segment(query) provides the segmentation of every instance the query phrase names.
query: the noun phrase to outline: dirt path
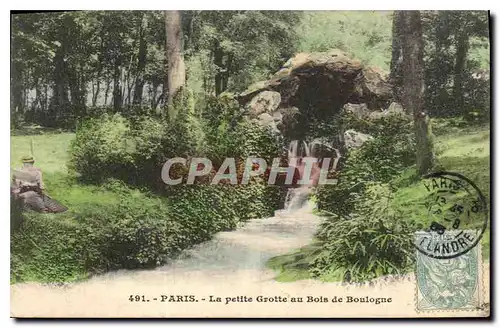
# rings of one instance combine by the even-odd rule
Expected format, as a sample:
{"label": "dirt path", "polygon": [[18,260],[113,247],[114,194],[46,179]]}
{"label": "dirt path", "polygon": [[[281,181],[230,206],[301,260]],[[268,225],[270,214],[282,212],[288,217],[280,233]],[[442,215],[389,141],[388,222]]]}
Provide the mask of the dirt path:
{"label": "dirt path", "polygon": [[[377,283],[360,286],[346,286],[339,283],[325,283],[309,280],[298,281],[291,283],[280,283],[275,281],[273,272],[265,268],[265,263],[270,257],[288,252],[309,243],[321,219],[311,213],[311,207],[306,207],[291,214],[270,218],[250,221],[235,231],[218,233],[214,239],[186,252],[183,257],[168,265],[149,271],[119,271],[92,278],[84,282],[58,287],[36,284],[18,284],[11,287],[11,316],[108,317],[290,317],[418,316],[414,309],[415,283],[412,274],[398,281],[387,281],[380,279]],[[391,298],[391,303],[348,303],[348,296]],[[130,295],[144,295],[144,301],[134,302],[129,301]],[[320,302],[335,296],[343,298],[343,302]],[[291,297],[303,297],[303,303],[291,303]],[[174,299],[191,300],[192,302],[170,302],[172,294]],[[454,315],[470,315],[470,312],[455,312]],[[432,314],[440,316],[447,314],[441,312]],[[222,302],[212,302],[218,297]],[[169,301],[161,302],[162,298]]]}

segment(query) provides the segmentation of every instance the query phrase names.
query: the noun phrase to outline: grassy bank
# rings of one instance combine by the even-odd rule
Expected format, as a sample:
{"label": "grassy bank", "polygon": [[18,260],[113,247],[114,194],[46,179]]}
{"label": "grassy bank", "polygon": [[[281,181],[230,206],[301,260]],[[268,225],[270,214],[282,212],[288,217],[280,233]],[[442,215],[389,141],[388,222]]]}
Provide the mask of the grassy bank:
{"label": "grassy bank", "polygon": [[[446,134],[438,137],[436,141],[437,166],[443,170],[459,173],[473,181],[483,194],[488,201],[488,209],[490,205],[490,133],[489,126],[474,130],[468,130]],[[396,192],[392,201],[392,206],[408,214],[408,217],[417,218],[423,218],[427,217],[426,209],[418,204],[427,196],[424,190],[414,183],[406,187],[399,188]],[[490,246],[490,229],[489,225],[481,241],[483,258],[489,258]],[[409,169],[405,174],[409,176],[413,173]]]}

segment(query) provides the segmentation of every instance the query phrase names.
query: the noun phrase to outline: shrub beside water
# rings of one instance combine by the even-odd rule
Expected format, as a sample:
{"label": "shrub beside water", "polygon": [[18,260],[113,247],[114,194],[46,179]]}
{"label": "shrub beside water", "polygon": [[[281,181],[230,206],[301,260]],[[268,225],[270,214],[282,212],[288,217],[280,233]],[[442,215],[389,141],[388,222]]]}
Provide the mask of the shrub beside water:
{"label": "shrub beside water", "polygon": [[91,273],[98,273],[113,269],[147,267],[161,261],[164,254],[171,254],[170,241],[174,226],[169,218],[167,202],[158,198],[150,197],[129,190],[120,194],[119,204],[84,204],[76,210],[72,209],[66,213],[54,214],[43,214],[31,212],[24,213],[24,220],[19,230],[12,234],[11,251],[13,259],[12,268],[13,281],[30,280],[52,282],[66,281],[79,278]]}
{"label": "shrub beside water", "polygon": [[322,243],[321,250],[311,263],[310,270],[313,276],[327,280],[338,280],[350,282],[363,282],[384,275],[391,274],[395,275],[405,273],[409,271],[414,260],[413,234],[416,230],[416,223],[408,222],[396,211],[390,208],[391,191],[388,185],[376,183],[368,185],[362,199],[359,199],[353,211],[348,215],[331,214],[321,226],[317,234],[318,240]]}

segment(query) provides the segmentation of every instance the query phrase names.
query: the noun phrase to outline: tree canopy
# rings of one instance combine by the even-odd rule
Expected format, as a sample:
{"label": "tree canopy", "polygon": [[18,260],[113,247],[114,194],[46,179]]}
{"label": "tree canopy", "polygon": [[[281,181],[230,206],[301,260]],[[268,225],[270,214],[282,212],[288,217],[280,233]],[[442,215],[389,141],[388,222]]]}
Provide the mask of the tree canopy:
{"label": "tree canopy", "polygon": [[[168,96],[165,50],[166,40],[164,13],[159,11],[81,11],[68,12],[12,14],[11,107],[13,123],[36,122],[40,124],[72,127],[78,118],[103,112],[152,113],[165,106]],[[254,82],[266,79],[296,53],[322,51],[337,48],[366,64],[388,71],[391,65],[392,35],[392,12],[338,12],[334,11],[310,12],[286,11],[182,11],[181,15],[182,47],[187,85],[202,103],[205,97],[241,91]],[[489,105],[489,62],[488,17],[486,12],[462,11],[422,12],[425,74],[425,106],[432,116],[467,115],[484,115]]]}

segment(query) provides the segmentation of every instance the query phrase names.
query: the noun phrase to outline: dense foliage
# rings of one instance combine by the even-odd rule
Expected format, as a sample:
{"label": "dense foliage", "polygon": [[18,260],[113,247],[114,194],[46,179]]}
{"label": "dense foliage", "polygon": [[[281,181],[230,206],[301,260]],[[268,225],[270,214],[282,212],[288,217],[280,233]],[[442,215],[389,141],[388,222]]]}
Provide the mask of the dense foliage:
{"label": "dense foliage", "polygon": [[363,191],[367,184],[375,182],[388,182],[405,168],[415,163],[415,144],[411,118],[402,114],[389,115],[370,120],[364,120],[346,113],[340,118],[346,129],[351,128],[361,132],[370,134],[374,138],[366,142],[358,149],[354,149],[349,152],[344,160],[338,179],[338,184],[319,186],[317,195],[318,207],[322,210],[340,214],[349,214],[355,204],[363,195]]}
{"label": "dense foliage", "polygon": [[[12,44],[11,111],[14,125],[19,125],[25,122],[35,122],[42,125],[74,128],[77,119],[102,111],[138,114],[146,108],[151,114],[165,105],[165,37],[164,14],[159,11],[83,11],[70,12],[12,15]],[[323,51],[338,48],[369,65],[377,66],[388,71],[391,58],[391,12],[349,12],[335,11],[313,12],[275,11],[184,11],[182,17],[187,83],[194,93],[196,102],[204,102],[206,96],[218,95],[226,91],[241,91],[253,82],[265,79],[297,51]],[[426,107],[433,116],[465,115],[475,120],[487,120],[489,108],[489,62],[488,17],[486,12],[441,11],[423,13],[425,48]]]}
{"label": "dense foliage", "polygon": [[[153,112],[166,104],[165,73],[165,28],[163,11],[81,11],[69,12],[12,15],[12,91],[11,111],[15,126],[27,122],[36,122],[45,126],[74,127],[78,118],[90,116],[92,112],[99,111],[135,113],[145,106]],[[184,38],[184,56],[187,62],[187,82],[197,96],[197,100],[202,101],[205,95],[218,95],[226,90],[239,90],[277,70],[295,51],[297,38],[295,28],[301,16],[300,12],[250,11],[185,11],[182,18],[182,27]]]}
{"label": "dense foliage", "polygon": [[118,113],[113,115],[105,114],[99,117],[85,120],[78,126],[76,136],[71,145],[69,167],[81,176],[84,181],[101,182],[109,178],[118,178],[133,184],[144,185],[158,189],[162,166],[169,158],[182,157],[186,159],[203,156],[210,159],[216,171],[225,158],[234,158],[238,163],[250,156],[261,157],[271,162],[273,158],[282,153],[283,139],[260,126],[243,120],[240,109],[234,100],[223,98],[209,100],[204,111],[205,115],[201,119],[183,109],[173,123],[161,118],[148,116],[134,117],[125,117]]}
{"label": "dense foliage", "polygon": [[424,32],[426,44],[425,51],[425,82],[426,86],[425,95],[426,108],[430,113],[432,117],[447,117],[461,115],[475,121],[489,121],[490,86],[489,67],[489,41],[488,16],[487,12],[465,11],[439,11],[437,12],[423,12],[422,20],[424,25]]}
{"label": "dense foliage", "polygon": [[358,197],[351,213],[343,214],[332,214],[322,225],[316,236],[322,244],[321,249],[311,264],[311,272],[313,276],[328,280],[338,280],[350,282],[364,282],[388,274],[397,275],[409,271],[414,260],[413,232],[418,228],[415,223],[402,219],[400,214],[390,208],[391,189],[387,184],[375,183],[370,183],[365,186],[363,197]]}

